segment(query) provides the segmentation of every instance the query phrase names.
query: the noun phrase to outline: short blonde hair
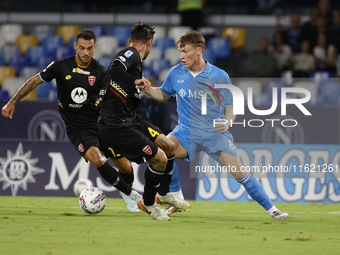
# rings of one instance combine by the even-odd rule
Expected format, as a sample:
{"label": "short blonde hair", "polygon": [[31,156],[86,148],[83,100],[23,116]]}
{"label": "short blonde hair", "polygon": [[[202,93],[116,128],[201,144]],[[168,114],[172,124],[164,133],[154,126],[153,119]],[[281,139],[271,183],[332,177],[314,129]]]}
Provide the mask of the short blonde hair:
{"label": "short blonde hair", "polygon": [[176,45],[179,47],[183,47],[187,44],[190,44],[196,47],[200,47],[204,50],[206,42],[205,41],[205,37],[204,39],[203,35],[196,31],[192,30],[187,32],[178,39],[177,38]]}

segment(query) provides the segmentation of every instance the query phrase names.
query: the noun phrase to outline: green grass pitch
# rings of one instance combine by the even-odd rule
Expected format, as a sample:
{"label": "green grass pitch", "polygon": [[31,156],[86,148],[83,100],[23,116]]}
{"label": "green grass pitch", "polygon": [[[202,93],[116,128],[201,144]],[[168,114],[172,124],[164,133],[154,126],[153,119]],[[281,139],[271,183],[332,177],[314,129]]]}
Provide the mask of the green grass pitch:
{"label": "green grass pitch", "polygon": [[176,213],[171,216],[171,221],[163,222],[153,220],[143,212],[135,213],[127,212],[123,199],[108,199],[104,211],[96,215],[87,215],[78,206],[78,198],[52,197],[14,197],[0,196],[0,255],[40,254],[45,255],[60,254],[64,255],[81,254],[193,254],[271,254],[275,255],[304,254],[339,254],[340,244],[340,204],[309,204],[277,203],[277,208],[290,213],[290,220],[276,220],[269,218],[268,214],[255,202],[203,202],[191,201],[191,207],[186,212]]}

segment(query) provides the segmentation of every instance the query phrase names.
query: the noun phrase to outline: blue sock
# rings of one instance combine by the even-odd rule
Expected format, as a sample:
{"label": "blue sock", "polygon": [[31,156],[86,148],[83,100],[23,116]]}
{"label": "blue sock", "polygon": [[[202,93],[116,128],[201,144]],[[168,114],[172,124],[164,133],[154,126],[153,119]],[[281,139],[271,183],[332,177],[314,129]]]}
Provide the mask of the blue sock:
{"label": "blue sock", "polygon": [[269,198],[267,194],[258,180],[251,176],[249,172],[247,172],[243,178],[239,181],[244,187],[250,196],[261,205],[264,209],[269,210],[273,205],[272,201]]}
{"label": "blue sock", "polygon": [[175,162],[174,161],[173,167],[173,171],[172,178],[169,188],[170,186],[170,192],[175,192],[181,190],[180,179],[179,171],[177,166]]}

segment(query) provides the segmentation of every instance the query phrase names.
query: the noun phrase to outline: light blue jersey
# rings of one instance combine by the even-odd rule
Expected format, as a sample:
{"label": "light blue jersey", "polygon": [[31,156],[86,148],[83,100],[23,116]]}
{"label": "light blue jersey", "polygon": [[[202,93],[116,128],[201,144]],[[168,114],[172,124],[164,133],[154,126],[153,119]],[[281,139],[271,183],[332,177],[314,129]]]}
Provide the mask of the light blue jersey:
{"label": "light blue jersey", "polygon": [[226,72],[207,62],[206,69],[194,77],[182,63],[177,65],[170,69],[165,81],[160,90],[169,95],[176,96],[177,104],[177,111],[179,120],[178,125],[171,134],[175,136],[187,151],[191,160],[190,155],[194,156],[197,151],[202,150],[206,152],[216,159],[213,154],[220,150],[236,155],[238,154],[234,145],[232,136],[228,131],[222,135],[216,131],[213,125],[213,119],[225,119],[224,113],[225,107],[232,105],[232,93],[227,89],[216,89],[215,84],[231,84],[230,78]]}

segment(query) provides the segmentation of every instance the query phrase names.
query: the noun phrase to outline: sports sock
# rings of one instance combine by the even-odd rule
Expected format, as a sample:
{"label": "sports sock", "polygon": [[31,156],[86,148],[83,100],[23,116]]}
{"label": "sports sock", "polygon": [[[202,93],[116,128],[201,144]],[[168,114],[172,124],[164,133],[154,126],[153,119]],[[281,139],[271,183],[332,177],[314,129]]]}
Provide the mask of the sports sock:
{"label": "sports sock", "polygon": [[148,206],[154,204],[155,200],[155,196],[160,185],[161,178],[163,177],[164,172],[159,171],[152,169],[150,165],[148,165],[145,172],[144,177],[145,179],[144,192],[143,196],[144,204]]}
{"label": "sports sock", "polygon": [[97,168],[102,177],[109,183],[115,187],[117,189],[127,195],[128,195],[131,193],[132,189],[131,189],[120,175],[118,171],[107,162],[104,162],[106,163],[102,166],[98,168]]}
{"label": "sports sock", "polygon": [[173,166],[175,157],[174,155],[170,157],[168,157],[168,161],[165,169],[164,174],[161,180],[159,190],[158,188],[158,192],[161,196],[165,196],[170,190],[169,186],[171,182],[172,178],[173,170]]}
{"label": "sports sock", "polygon": [[177,166],[175,161],[174,160],[173,167],[173,172],[171,182],[169,188],[170,188],[170,192],[176,192],[181,190],[180,180],[180,176],[178,166]]}
{"label": "sports sock", "polygon": [[249,172],[247,172],[243,178],[239,181],[245,188],[249,195],[263,207],[264,207],[264,209],[268,210],[273,207],[273,203],[272,202],[269,198],[267,194],[258,180],[252,176],[251,176]]}
{"label": "sports sock", "polygon": [[274,213],[274,212],[278,211],[278,210],[274,204],[270,209],[267,210],[267,211],[271,217]]}
{"label": "sports sock", "polygon": [[121,172],[120,173],[121,177],[122,177],[129,187],[132,187],[134,180],[134,171],[132,165],[131,167],[131,173],[126,174]]}

